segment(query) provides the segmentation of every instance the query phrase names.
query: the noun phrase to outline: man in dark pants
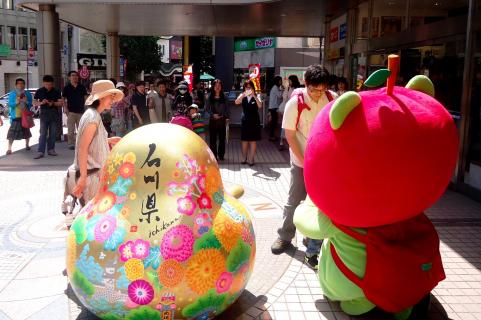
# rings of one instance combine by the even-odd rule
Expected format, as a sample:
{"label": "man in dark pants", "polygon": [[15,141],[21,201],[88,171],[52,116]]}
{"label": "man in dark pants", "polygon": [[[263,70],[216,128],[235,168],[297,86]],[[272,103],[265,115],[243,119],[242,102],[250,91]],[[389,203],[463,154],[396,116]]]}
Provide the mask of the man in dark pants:
{"label": "man in dark pants", "polygon": [[86,88],[81,84],[79,82],[79,74],[75,71],[69,71],[69,77],[70,83],[65,86],[63,90],[62,94],[64,101],[64,110],[68,118],[67,122],[68,132],[68,141],[69,149],[74,150],[76,141],[76,130],[79,126],[80,120],[85,109],[85,101],[88,95]]}
{"label": "man in dark pants", "polygon": [[53,156],[57,156],[55,149],[55,143],[57,131],[63,128],[58,128],[59,114],[59,110],[63,104],[60,91],[54,88],[54,78],[50,75],[45,75],[43,78],[43,87],[36,91],[34,98],[35,100],[34,105],[40,106],[40,135],[37,156],[33,159],[39,159],[44,157],[46,149],[49,155]]}

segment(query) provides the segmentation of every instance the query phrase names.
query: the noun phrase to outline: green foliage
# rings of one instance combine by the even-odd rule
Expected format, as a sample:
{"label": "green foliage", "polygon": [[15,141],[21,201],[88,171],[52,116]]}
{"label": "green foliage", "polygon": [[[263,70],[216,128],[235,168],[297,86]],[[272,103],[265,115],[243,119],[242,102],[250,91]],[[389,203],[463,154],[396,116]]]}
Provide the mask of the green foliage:
{"label": "green foliage", "polygon": [[95,290],[94,286],[92,284],[80,271],[76,270],[75,270],[72,281],[74,285],[83,291],[86,295],[91,296],[94,294]]}
{"label": "green foliage", "polygon": [[148,273],[147,271],[147,276],[150,282],[154,285],[155,289],[159,290],[163,287],[162,286],[159,281],[157,272],[153,271],[149,271]]}
{"label": "green foliage", "polygon": [[142,307],[137,308],[130,311],[126,318],[128,320],[159,320],[160,318],[160,312],[150,307],[146,306],[142,306]]}
{"label": "green foliage", "polygon": [[239,240],[237,244],[232,250],[227,259],[227,270],[232,273],[236,272],[244,263],[248,261],[251,253],[251,247],[247,244],[241,240]]}
{"label": "green foliage", "polygon": [[123,319],[119,316],[113,313],[105,313],[107,314],[99,315],[99,317],[103,320],[119,320]]}
{"label": "green foliage", "polygon": [[74,220],[74,221],[71,227],[71,230],[75,233],[76,239],[77,244],[81,244],[85,241],[87,237],[86,226],[87,221],[86,220],[86,215],[84,214],[79,216]]}
{"label": "green foliage", "polygon": [[159,71],[161,66],[161,58],[160,49],[157,43],[158,37],[148,36],[120,36],[120,52],[128,61],[127,65],[126,76],[128,80],[133,81],[135,80],[137,75],[143,71],[146,73],[154,73]]}
{"label": "green foliage", "polygon": [[191,304],[187,306],[183,309],[182,314],[185,317],[192,318],[208,310],[220,312],[223,304],[228,294],[217,294],[215,290],[211,288],[205,295],[201,297]]}
{"label": "green foliage", "polygon": [[371,74],[368,78],[363,84],[367,87],[378,87],[383,85],[391,74],[391,71],[387,69],[380,69]]}
{"label": "green foliage", "polygon": [[212,248],[219,249],[221,248],[221,244],[215,235],[212,228],[209,231],[204,234],[198,239],[195,241],[194,246],[194,251],[196,254],[199,250]]}

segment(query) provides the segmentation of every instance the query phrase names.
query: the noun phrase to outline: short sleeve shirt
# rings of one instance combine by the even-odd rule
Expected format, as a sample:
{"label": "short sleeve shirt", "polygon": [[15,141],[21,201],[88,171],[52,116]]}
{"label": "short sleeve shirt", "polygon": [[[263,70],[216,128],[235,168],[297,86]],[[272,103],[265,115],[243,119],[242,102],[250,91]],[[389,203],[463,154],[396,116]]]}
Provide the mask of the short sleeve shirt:
{"label": "short sleeve shirt", "polygon": [[86,89],[83,85],[79,84],[75,87],[70,83],[65,86],[61,95],[67,100],[67,104],[69,112],[78,113],[82,114],[85,109],[85,96],[88,94]]}
{"label": "short sleeve shirt", "polygon": [[79,124],[77,138],[76,142],[74,164],[76,169],[79,170],[78,161],[78,153],[80,140],[85,129],[91,122],[97,126],[97,130],[88,148],[87,163],[87,169],[102,168],[106,161],[109,153],[108,134],[104,126],[100,115],[96,109],[92,108],[88,108],[82,116]]}
{"label": "short sleeve shirt", "polygon": [[[58,89],[54,88],[52,88],[49,92],[44,86],[36,91],[34,98],[35,100],[39,100],[41,101],[45,99],[51,101],[55,102],[61,99],[61,93]],[[54,107],[54,106],[51,107],[47,105],[42,105],[40,108],[41,112],[50,114],[50,112],[53,113],[57,114],[58,112],[58,107]]]}
{"label": "short sleeve shirt", "polygon": [[149,123],[150,118],[149,111],[147,106],[146,101],[147,96],[145,94],[141,94],[137,92],[133,94],[131,102],[132,106],[136,106],[140,116],[144,124]]}
{"label": "short sleeve shirt", "polygon": [[[315,119],[318,114],[329,102],[326,94],[323,94],[317,103],[313,101],[307,93],[307,89],[303,89],[304,100],[310,108],[312,110],[304,109],[300,116],[298,127],[296,129],[296,124],[298,113],[298,109],[297,96],[292,97],[286,104],[283,118],[282,127],[284,129],[296,131],[296,138],[301,148],[302,153],[304,154],[310,130]],[[303,163],[294,154],[290,149],[290,155],[292,163],[299,167],[303,168]],[[337,99],[337,94],[331,91],[330,92],[334,99]]]}

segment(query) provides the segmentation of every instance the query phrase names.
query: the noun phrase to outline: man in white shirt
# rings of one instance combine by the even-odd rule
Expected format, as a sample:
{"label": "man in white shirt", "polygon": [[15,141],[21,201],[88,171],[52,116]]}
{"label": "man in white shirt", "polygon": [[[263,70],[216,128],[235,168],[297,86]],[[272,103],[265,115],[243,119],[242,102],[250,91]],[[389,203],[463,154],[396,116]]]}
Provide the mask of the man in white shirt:
{"label": "man in white shirt", "polygon": [[[306,88],[302,88],[302,94],[305,102],[309,108],[300,108],[298,104],[298,99],[297,94],[286,103],[283,119],[282,127],[285,131],[286,137],[290,148],[291,168],[291,178],[288,199],[283,211],[284,219],[282,227],[278,229],[278,238],[271,247],[272,253],[277,254],[282,253],[291,246],[291,242],[295,235],[296,229],[293,223],[293,217],[295,210],[299,203],[305,199],[307,194],[305,188],[303,172],[304,154],[310,129],[316,117],[325,105],[338,96],[333,92],[328,90],[328,83],[329,73],[319,65],[312,65],[307,68],[305,75]],[[305,261],[311,267],[317,269],[319,249],[322,242],[323,241],[308,239]]]}

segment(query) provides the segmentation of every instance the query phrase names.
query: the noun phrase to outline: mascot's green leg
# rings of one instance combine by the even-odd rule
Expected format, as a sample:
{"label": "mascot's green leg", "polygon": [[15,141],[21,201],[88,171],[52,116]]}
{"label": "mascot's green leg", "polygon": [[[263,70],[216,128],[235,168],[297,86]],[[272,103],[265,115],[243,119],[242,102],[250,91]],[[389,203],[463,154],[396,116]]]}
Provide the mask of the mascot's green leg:
{"label": "mascot's green leg", "polygon": [[394,318],[397,320],[407,320],[410,316],[412,312],[413,308],[412,307],[405,310],[394,314]]}
{"label": "mascot's green leg", "polygon": [[346,314],[354,316],[363,314],[368,312],[377,307],[365,298],[358,298],[358,299],[346,301],[341,301],[340,304],[341,309],[342,309]]}

